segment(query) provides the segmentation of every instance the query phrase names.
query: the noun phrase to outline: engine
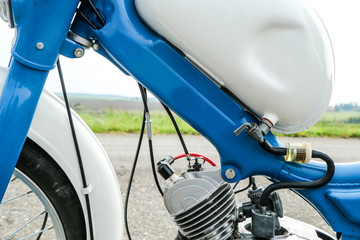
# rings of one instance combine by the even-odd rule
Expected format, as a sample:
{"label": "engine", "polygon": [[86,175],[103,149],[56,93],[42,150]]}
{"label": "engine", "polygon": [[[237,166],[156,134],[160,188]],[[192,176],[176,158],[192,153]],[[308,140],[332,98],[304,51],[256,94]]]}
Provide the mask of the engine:
{"label": "engine", "polygon": [[220,172],[220,168],[210,168],[200,172],[186,172],[183,177],[178,179],[172,187],[168,187],[164,193],[164,200],[166,208],[178,226],[181,233],[189,239],[229,239],[234,232],[236,219],[236,206],[234,193],[230,185],[221,178]]}
{"label": "engine", "polygon": [[308,224],[289,218],[283,217],[282,204],[279,196],[275,191],[270,195],[268,204],[266,209],[260,206],[259,202],[263,192],[262,188],[256,186],[255,181],[250,183],[248,193],[249,202],[237,204],[233,187],[222,179],[220,167],[203,168],[196,159],[194,164],[189,167],[188,171],[184,173],[180,176],[176,175],[171,165],[174,161],[172,157],[168,157],[158,162],[158,171],[165,179],[169,179],[173,182],[168,184],[164,192],[164,203],[171,217],[179,228],[179,235],[177,239],[182,240],[230,240],[281,239],[324,239],[328,240],[335,239],[324,232]]}

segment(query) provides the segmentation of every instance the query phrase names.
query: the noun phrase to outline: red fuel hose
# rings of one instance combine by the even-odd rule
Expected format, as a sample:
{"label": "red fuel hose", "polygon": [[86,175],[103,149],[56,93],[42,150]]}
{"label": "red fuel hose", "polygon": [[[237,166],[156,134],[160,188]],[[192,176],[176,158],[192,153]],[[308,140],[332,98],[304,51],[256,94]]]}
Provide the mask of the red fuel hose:
{"label": "red fuel hose", "polygon": [[[217,166],[216,163],[209,158],[201,154],[195,153],[190,153],[189,152],[190,156],[195,157],[201,157],[207,162],[211,165],[213,166]],[[173,157],[174,160],[176,160],[180,158],[186,157],[186,154],[184,153],[182,154],[180,154]]]}

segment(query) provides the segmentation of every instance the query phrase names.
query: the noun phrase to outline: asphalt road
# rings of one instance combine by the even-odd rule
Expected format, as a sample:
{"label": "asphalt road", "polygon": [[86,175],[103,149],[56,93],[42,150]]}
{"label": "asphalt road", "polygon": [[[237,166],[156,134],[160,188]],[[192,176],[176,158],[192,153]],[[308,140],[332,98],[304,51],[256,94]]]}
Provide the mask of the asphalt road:
{"label": "asphalt road", "polygon": [[[177,228],[170,218],[163,205],[162,199],[155,186],[151,172],[147,142],[144,140],[130,198],[129,213],[129,223],[133,239],[175,239]],[[108,154],[113,164],[120,183],[123,197],[124,197],[137,144],[138,136],[130,134],[120,135],[98,134],[97,136]],[[360,139],[305,138],[307,139],[280,138],[282,142],[301,142],[305,141],[311,143],[314,148],[325,152],[332,156],[336,162],[347,162],[356,161],[360,155]],[[287,190],[281,190],[280,193],[284,208],[285,215],[314,225],[330,233],[331,229],[314,209],[302,199],[292,192]],[[156,135],[153,139],[155,154],[155,159],[159,160],[166,156],[181,153],[182,149],[180,143],[175,135]],[[185,136],[189,151],[201,153],[209,157],[219,163],[219,157],[216,150],[207,140],[200,136]],[[175,163],[175,167],[177,171],[182,171],[186,169],[186,160],[182,163]],[[257,177],[257,181],[258,185],[266,186],[270,183],[263,177]],[[248,201],[246,194],[238,194],[237,198],[239,203],[244,201]],[[242,186],[245,186],[247,182],[243,181]]]}
{"label": "asphalt road", "polygon": [[[164,206],[162,199],[155,186],[151,170],[147,141],[144,141],[130,197],[129,212],[129,224],[132,235],[132,239],[141,240],[175,239],[177,228],[170,218]],[[124,199],[139,136],[131,134],[122,135],[108,134],[96,134],[108,154],[116,172]],[[36,198],[30,194],[20,200],[16,200],[0,208],[0,240],[9,233],[9,226],[18,227],[42,211],[42,205],[39,205]],[[312,144],[314,149],[322,150],[332,156],[337,163],[356,161],[360,155],[360,139],[305,138],[307,139],[279,138],[283,142],[299,142],[306,141]],[[328,232],[333,232],[330,228],[315,210],[302,199],[292,192],[287,190],[279,191],[283,203],[285,215],[314,225]],[[156,162],[166,156],[181,153],[182,149],[178,139],[175,135],[155,135],[153,140]],[[207,140],[200,136],[184,136],[185,140],[190,151],[204,154],[219,164],[219,157],[216,150]],[[27,192],[27,187],[15,181],[8,190],[9,196],[15,196],[19,193]],[[37,226],[41,226],[43,220],[40,216],[33,224],[26,227],[21,235],[24,236],[36,232]],[[186,170],[188,162],[179,160],[172,165],[178,173]],[[238,203],[249,201],[245,193],[236,194]],[[257,184],[264,187],[270,183],[263,177],[257,177]],[[47,232],[42,239],[54,239],[52,232]],[[244,180],[238,185],[246,186],[248,180]],[[20,233],[9,239],[19,239]],[[160,185],[166,186],[163,180]]]}

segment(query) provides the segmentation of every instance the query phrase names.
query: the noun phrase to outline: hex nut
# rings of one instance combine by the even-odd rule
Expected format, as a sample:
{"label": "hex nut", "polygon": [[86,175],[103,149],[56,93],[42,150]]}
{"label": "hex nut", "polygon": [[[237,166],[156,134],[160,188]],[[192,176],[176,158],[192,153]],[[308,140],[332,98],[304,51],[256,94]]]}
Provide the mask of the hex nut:
{"label": "hex nut", "polygon": [[83,56],[84,54],[84,53],[83,49],[79,48],[76,48],[74,52],[75,57],[79,58]]}

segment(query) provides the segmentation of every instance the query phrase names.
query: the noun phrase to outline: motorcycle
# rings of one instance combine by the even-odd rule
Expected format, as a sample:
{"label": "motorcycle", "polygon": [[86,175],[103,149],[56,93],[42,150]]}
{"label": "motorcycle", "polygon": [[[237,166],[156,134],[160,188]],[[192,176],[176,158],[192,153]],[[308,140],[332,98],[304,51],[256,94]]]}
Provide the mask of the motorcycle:
{"label": "motorcycle", "polygon": [[[221,167],[204,167],[201,160],[211,162],[202,155],[195,155],[183,150],[190,164],[179,177],[170,165],[180,156],[166,157],[153,166],[169,184],[164,190],[158,186],[169,214],[179,228],[178,239],[335,239],[330,235],[309,225],[283,216],[281,201],[275,190],[292,189],[316,208],[336,233],[338,240],[360,239],[359,163],[335,165],[330,157],[306,144],[281,144],[271,132],[290,133],[299,132],[314,124],[326,110],[332,92],[334,72],[333,55],[330,40],[320,18],[312,8],[301,0],[253,0],[235,1],[201,0],[197,1],[151,0],[66,0],[60,1],[38,0],[0,0],[0,16],[16,30],[9,69],[1,68],[0,77],[4,82],[0,103],[0,199],[2,199],[9,183],[18,179],[24,182],[37,197],[45,209],[38,215],[43,217],[40,230],[21,239],[40,238],[49,231],[53,230],[53,239],[123,239],[123,213],[120,192],[114,171],[105,153],[94,135],[77,115],[69,109],[67,101],[63,102],[43,88],[49,71],[57,65],[62,79],[59,55],[71,58],[81,58],[89,47],[106,58],[126,74],[132,76],[139,82],[145,107],[143,126],[151,143],[151,118],[146,106],[146,88],[168,108],[180,116],[215,146],[221,158]],[[230,184],[249,178],[248,202],[237,205],[234,197],[235,191]],[[263,174],[275,182],[264,189],[258,188],[251,177]],[[4,237],[13,240],[25,226]],[[49,217],[52,227],[45,227]],[[326,162],[311,161],[314,157]]]}

